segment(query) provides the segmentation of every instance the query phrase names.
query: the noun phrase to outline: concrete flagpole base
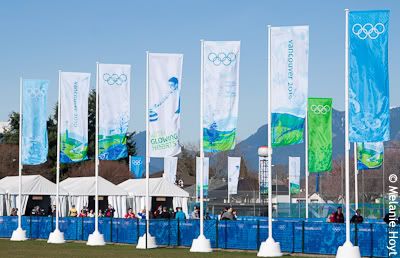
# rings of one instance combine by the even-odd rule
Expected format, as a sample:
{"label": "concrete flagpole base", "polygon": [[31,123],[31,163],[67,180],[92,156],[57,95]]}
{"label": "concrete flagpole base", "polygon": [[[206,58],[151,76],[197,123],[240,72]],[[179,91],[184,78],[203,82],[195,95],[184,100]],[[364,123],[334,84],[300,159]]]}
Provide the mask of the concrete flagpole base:
{"label": "concrete flagpole base", "polygon": [[350,242],[346,242],[341,246],[339,246],[336,256],[336,258],[361,258],[361,256],[360,251],[358,246],[352,246],[354,245]]}
{"label": "concrete flagpole base", "polygon": [[65,243],[64,235],[65,234],[58,229],[55,229],[54,231],[50,233],[47,243],[57,244],[61,244]]}
{"label": "concrete flagpole base", "polygon": [[257,256],[260,257],[279,257],[283,256],[282,251],[281,253],[280,243],[275,241],[273,238],[268,238],[266,241],[262,242],[258,253]]}
{"label": "concrete flagpole base", "polygon": [[12,236],[10,240],[13,241],[23,241],[27,240],[26,233],[27,232],[20,227],[17,228],[17,229],[13,231]]}
{"label": "concrete flagpole base", "polygon": [[100,231],[94,231],[93,233],[88,236],[88,240],[86,244],[90,246],[104,246],[106,244],[104,240],[104,235],[99,232]]}
{"label": "concrete flagpole base", "polygon": [[191,252],[200,252],[207,253],[212,252],[211,244],[209,239],[206,239],[204,235],[198,235],[200,236],[196,239],[193,239],[192,245],[190,251]]}
{"label": "concrete flagpole base", "polygon": [[[147,238],[147,249],[153,249],[158,247],[156,243],[156,241],[155,237],[154,237],[149,234]],[[136,249],[146,249],[146,234],[142,235],[144,236],[139,237],[137,247],[136,245]]]}

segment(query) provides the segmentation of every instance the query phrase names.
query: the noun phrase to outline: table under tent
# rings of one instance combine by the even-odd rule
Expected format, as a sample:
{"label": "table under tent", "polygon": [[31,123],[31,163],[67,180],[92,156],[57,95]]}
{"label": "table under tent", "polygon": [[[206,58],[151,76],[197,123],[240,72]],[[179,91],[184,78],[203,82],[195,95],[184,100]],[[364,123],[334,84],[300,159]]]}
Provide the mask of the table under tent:
{"label": "table under tent", "polygon": [[[188,205],[189,193],[172,183],[163,178],[149,178],[149,195],[151,198],[150,205],[151,205],[149,210],[152,211],[159,206],[161,206],[176,209],[176,207],[182,207],[183,212],[188,216]],[[132,208],[136,214],[140,211],[145,208],[146,198],[146,179],[130,179],[119,184],[120,187],[127,191],[129,195],[127,202],[128,206]]]}
{"label": "table under tent", "polygon": [[[70,177],[60,182],[60,186],[67,190],[69,194],[68,199],[68,211],[74,204],[79,213],[84,207],[95,210],[95,177]],[[126,198],[128,194],[126,191],[116,185],[105,179],[99,176],[98,181],[99,208],[103,211],[108,208],[108,204],[111,204],[115,210],[114,217],[118,218],[122,218],[126,213]]]}
{"label": "table under tent", "polygon": [[[23,175],[22,178],[22,192],[21,190],[22,200],[21,211],[23,215],[28,216],[30,215],[32,210],[35,206],[39,206],[46,216],[51,210],[51,205],[56,205],[56,184],[43,177],[40,175]],[[5,206],[6,214],[9,216],[11,212],[12,208],[18,208],[19,198],[18,199],[19,191],[19,176],[7,176],[0,180],[1,187],[6,191],[5,200]],[[61,186],[59,190],[60,198],[60,216],[65,216],[66,212],[66,198],[68,194]]]}

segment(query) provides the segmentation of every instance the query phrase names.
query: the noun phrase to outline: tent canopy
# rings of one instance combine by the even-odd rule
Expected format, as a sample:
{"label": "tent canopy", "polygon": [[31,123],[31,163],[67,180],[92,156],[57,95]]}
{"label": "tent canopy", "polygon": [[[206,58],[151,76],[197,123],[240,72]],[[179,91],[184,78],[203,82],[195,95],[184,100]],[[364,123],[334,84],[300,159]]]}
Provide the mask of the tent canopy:
{"label": "tent canopy", "polygon": [[[149,196],[166,197],[189,197],[189,193],[174,184],[169,182],[163,178],[149,178]],[[128,192],[130,196],[146,196],[146,179],[130,179],[123,182],[118,185],[119,186]]]}
{"label": "tent canopy", "polygon": [[[95,196],[95,177],[70,177],[60,182],[60,186],[68,191],[69,195],[74,196]],[[127,192],[118,186],[99,176],[98,179],[98,194],[101,196],[127,196],[128,194]]]}
{"label": "tent canopy", "polygon": [[[22,195],[56,195],[56,184],[43,177],[39,175],[22,175]],[[7,176],[0,180],[0,186],[4,189],[6,193],[13,195],[19,195],[19,176]],[[60,195],[67,195],[68,193],[64,188],[60,187],[59,192]],[[0,192],[1,195],[1,189]]]}

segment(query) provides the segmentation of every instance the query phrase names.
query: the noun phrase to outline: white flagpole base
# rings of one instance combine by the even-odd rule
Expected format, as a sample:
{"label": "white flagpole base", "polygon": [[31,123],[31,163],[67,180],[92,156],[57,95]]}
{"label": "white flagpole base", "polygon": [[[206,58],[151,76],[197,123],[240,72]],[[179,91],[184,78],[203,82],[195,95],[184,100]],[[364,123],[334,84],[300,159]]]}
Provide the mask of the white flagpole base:
{"label": "white flagpole base", "polygon": [[191,252],[198,252],[207,253],[212,252],[211,244],[209,239],[206,239],[204,235],[198,235],[200,236],[196,239],[193,239],[192,245],[190,251]]}
{"label": "white flagpole base", "polygon": [[17,228],[17,229],[13,231],[12,236],[10,240],[13,241],[23,241],[27,240],[26,233],[27,232],[20,227]]}
{"label": "white flagpole base", "polygon": [[257,254],[258,257],[279,257],[283,256],[282,251],[281,253],[280,243],[275,241],[273,238],[268,238],[266,241],[262,242],[258,253]]}
{"label": "white flagpole base", "polygon": [[50,233],[47,243],[57,244],[61,244],[65,243],[64,235],[65,234],[58,229],[55,229],[54,231]]}
{"label": "white flagpole base", "polygon": [[360,251],[358,246],[352,246],[354,245],[350,242],[345,242],[343,245],[338,247],[336,258],[361,258]]}
{"label": "white flagpole base", "polygon": [[102,234],[98,231],[94,231],[93,233],[88,236],[88,240],[86,244],[90,246],[104,246],[106,244],[104,240],[104,235]]}
{"label": "white flagpole base", "polygon": [[[154,237],[149,234],[147,238],[147,249],[153,249],[158,247],[156,243],[156,241],[155,237]],[[139,237],[137,247],[136,245],[136,249],[146,249],[146,234],[142,235],[144,236]]]}

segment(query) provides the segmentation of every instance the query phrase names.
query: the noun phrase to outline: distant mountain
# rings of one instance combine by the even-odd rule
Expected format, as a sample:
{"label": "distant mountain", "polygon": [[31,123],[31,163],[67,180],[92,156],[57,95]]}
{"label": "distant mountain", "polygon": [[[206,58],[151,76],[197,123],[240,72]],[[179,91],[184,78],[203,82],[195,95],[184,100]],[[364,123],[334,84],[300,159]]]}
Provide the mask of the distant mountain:
{"label": "distant mountain", "polygon": [[[259,146],[267,145],[267,125],[265,124],[259,128],[256,132],[245,139],[236,145],[236,149],[242,153],[247,165],[250,170],[257,171],[258,169],[258,156],[257,151]],[[344,111],[338,111],[333,109],[332,121],[333,141],[333,160],[343,156],[344,152]],[[299,156],[303,162],[304,159],[304,143],[295,145],[276,148],[273,153],[273,164],[288,164],[288,156]],[[391,141],[400,141],[400,107],[391,108]],[[145,155],[145,132],[140,132],[135,137],[138,155]],[[163,159],[151,159],[151,164],[150,171],[153,172],[159,171],[163,169]]]}

